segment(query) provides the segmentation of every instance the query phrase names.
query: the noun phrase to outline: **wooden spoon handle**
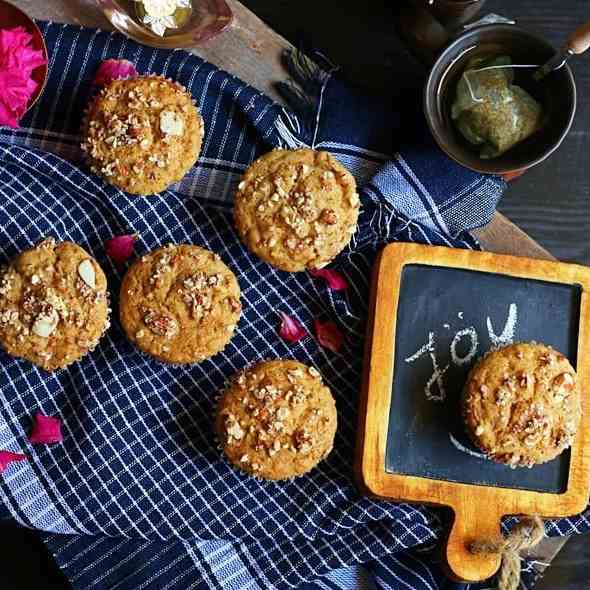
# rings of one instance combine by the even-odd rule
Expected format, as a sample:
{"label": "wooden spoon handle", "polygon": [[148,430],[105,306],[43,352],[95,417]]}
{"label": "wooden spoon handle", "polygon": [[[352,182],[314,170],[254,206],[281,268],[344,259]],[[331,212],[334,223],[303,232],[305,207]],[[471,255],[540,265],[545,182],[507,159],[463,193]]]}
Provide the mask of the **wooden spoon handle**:
{"label": "wooden spoon handle", "polygon": [[581,54],[590,48],[590,21],[589,21],[579,27],[572,33],[568,39],[567,47],[575,54]]}

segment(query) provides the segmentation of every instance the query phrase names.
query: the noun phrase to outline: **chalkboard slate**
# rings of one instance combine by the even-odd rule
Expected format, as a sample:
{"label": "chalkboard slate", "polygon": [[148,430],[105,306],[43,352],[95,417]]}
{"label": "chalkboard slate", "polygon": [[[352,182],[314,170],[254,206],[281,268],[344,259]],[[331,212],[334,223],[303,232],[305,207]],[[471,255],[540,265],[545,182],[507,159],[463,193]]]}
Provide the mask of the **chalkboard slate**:
{"label": "chalkboard slate", "polygon": [[[490,578],[501,564],[500,554],[471,552],[472,542],[497,539],[504,515],[569,516],[581,512],[587,505],[590,489],[590,397],[586,395],[590,382],[590,269],[582,266],[489,253],[403,243],[386,245],[374,267],[362,389],[359,404],[359,422],[355,470],[360,492],[383,499],[424,503],[450,508],[453,516],[444,552],[443,566],[456,579],[474,582]],[[551,345],[567,355],[577,370],[582,409],[580,425],[570,450],[546,465],[514,469],[489,461],[465,439],[458,400],[470,367],[492,347],[518,340],[538,340]]]}
{"label": "chalkboard slate", "polygon": [[[580,314],[581,287],[577,286],[533,280],[477,271],[411,264],[403,267],[398,303],[393,387],[385,463],[386,472],[473,484],[558,493],[566,491],[570,456],[567,451],[551,462],[528,469],[515,469],[489,461],[470,444],[464,432],[459,403],[462,388],[470,367],[496,343],[536,340],[549,344],[567,356],[575,368]],[[436,367],[443,374],[436,380]]]}

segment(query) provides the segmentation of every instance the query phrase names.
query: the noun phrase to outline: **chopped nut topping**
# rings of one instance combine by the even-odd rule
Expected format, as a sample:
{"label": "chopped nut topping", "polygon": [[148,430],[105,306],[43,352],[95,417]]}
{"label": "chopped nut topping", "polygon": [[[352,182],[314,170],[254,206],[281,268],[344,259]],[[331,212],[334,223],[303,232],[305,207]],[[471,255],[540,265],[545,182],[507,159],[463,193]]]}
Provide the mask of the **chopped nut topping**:
{"label": "chopped nut topping", "polygon": [[59,317],[56,311],[52,307],[49,312],[43,313],[39,315],[33,324],[32,329],[33,333],[38,336],[44,338],[49,338],[56,328],[59,321]]}
{"label": "chopped nut topping", "polygon": [[88,287],[92,289],[96,289],[96,275],[94,267],[90,259],[84,259],[78,266],[77,270],[80,277]]}
{"label": "chopped nut topping", "polygon": [[569,373],[565,372],[556,376],[553,381],[553,386],[559,389],[563,389],[570,390],[574,388],[575,382],[575,378]]}
{"label": "chopped nut topping", "polygon": [[269,456],[273,456],[279,452],[281,448],[281,443],[279,439],[275,439],[273,443],[272,447],[269,448],[268,451]]}
{"label": "chopped nut topping", "polygon": [[170,339],[174,338],[179,332],[179,324],[173,317],[158,314],[153,311],[148,311],[145,315],[143,320],[146,326],[155,334]]}
{"label": "chopped nut topping", "polygon": [[321,213],[319,219],[321,223],[328,225],[333,225],[337,223],[338,219],[336,213],[333,209],[324,209]]}
{"label": "chopped nut topping", "polygon": [[518,382],[521,388],[527,388],[529,383],[530,377],[527,373],[519,373],[519,375],[517,375]]}
{"label": "chopped nut topping", "polygon": [[300,453],[305,454],[311,451],[312,447],[312,441],[311,434],[304,428],[296,430],[293,434],[293,440],[295,449]]}
{"label": "chopped nut topping", "polygon": [[0,326],[12,325],[18,321],[19,315],[18,310],[14,309],[8,309],[0,312]]}
{"label": "chopped nut topping", "polygon": [[231,444],[235,440],[240,440],[244,437],[245,433],[233,414],[229,414],[226,419],[225,424],[226,432],[228,439],[228,443]]}
{"label": "chopped nut topping", "polygon": [[160,129],[165,135],[182,136],[184,133],[184,120],[181,115],[172,111],[162,111],[160,114]]}
{"label": "chopped nut topping", "polygon": [[551,365],[553,361],[553,357],[552,355],[548,353],[543,353],[545,354],[540,355],[539,360],[542,366],[544,366]]}
{"label": "chopped nut topping", "polygon": [[504,406],[508,404],[512,397],[511,392],[503,388],[499,388],[496,393],[496,403],[500,406]]}

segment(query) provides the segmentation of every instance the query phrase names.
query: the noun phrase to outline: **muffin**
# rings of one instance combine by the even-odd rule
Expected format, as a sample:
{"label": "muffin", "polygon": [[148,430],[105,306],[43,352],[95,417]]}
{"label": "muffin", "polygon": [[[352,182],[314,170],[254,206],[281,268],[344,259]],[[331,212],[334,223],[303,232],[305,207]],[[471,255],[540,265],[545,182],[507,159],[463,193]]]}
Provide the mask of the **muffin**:
{"label": "muffin", "polygon": [[292,360],[275,360],[260,363],[240,373],[232,382],[220,398],[216,421],[216,431],[225,455],[233,465],[247,473],[267,480],[281,480],[303,475],[312,469],[329,454],[332,448],[337,426],[337,416],[335,402],[329,389],[322,381],[319,372],[314,368]]}
{"label": "muffin", "polygon": [[107,296],[107,281],[104,273],[96,261],[82,247],[70,242],[57,243],[51,236],[32,248],[22,252],[6,267],[0,271],[0,344],[11,356],[23,358],[48,371],[62,368],[81,358],[96,346],[109,324],[109,308]]}
{"label": "muffin", "polygon": [[204,131],[203,121],[189,93],[178,83],[156,76],[146,76],[112,81],[99,92],[90,105],[86,114],[83,132],[84,140],[82,146],[92,171],[103,177],[105,181],[129,193],[140,195],[149,195],[162,192],[172,184],[181,180],[197,160],[200,152]]}
{"label": "muffin", "polygon": [[308,149],[288,150],[278,149],[264,155],[251,164],[239,185],[235,198],[234,216],[239,235],[248,248],[261,259],[282,270],[294,272],[320,268],[326,265],[344,249],[356,230],[360,204],[354,178],[339,162],[328,153]]}
{"label": "muffin", "polygon": [[576,373],[565,356],[544,344],[522,342],[492,351],[478,362],[470,372],[464,389],[463,410],[467,431],[473,442],[493,460],[513,466],[531,466],[552,460],[571,444],[581,418],[581,403]]}
{"label": "muffin", "polygon": [[194,245],[168,245],[145,255],[129,268],[122,283],[120,297],[120,322],[129,339],[144,352],[164,362],[176,364],[186,364],[199,362],[220,352],[232,338],[241,314],[240,291],[238,282],[232,271],[223,263],[218,255]]}

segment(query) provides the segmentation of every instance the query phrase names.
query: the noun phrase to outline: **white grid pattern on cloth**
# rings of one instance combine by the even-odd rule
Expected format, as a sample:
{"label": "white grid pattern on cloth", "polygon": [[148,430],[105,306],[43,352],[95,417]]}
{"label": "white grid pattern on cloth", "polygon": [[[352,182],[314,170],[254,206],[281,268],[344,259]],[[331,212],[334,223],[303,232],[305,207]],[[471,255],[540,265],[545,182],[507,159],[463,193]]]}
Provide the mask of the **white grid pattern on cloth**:
{"label": "white grid pattern on cloth", "polygon": [[[360,320],[365,314],[371,256],[376,245],[395,238],[410,239],[412,229],[427,243],[452,243],[446,235],[403,216],[390,189],[392,181],[405,197],[402,177],[387,169],[376,171],[384,157],[347,144],[334,144],[333,152],[364,180],[373,179],[362,195],[365,207],[358,233],[339,263],[353,285],[347,294],[327,293],[316,280],[273,271],[241,248],[231,227],[230,196],[242,170],[256,156],[281,140],[274,124],[284,110],[241,82],[192,56],[142,48],[121,37],[55,25],[43,25],[53,57],[49,88],[63,100],[42,99],[26,122],[27,132],[0,132],[0,244],[7,258],[48,233],[80,243],[99,259],[115,292],[122,275],[104,256],[102,241],[114,234],[132,232],[140,234],[137,251],[144,252],[169,241],[198,243],[219,252],[239,277],[246,306],[236,337],[222,354],[194,368],[165,367],[136,353],[115,324],[95,352],[77,365],[48,377],[18,361],[6,359],[2,367],[7,380],[0,387],[12,414],[0,413],[0,428],[12,433],[12,447],[18,444],[33,409],[62,415],[67,437],[63,447],[40,451],[34,448],[37,485],[53,487],[53,504],[62,519],[69,515],[69,527],[96,534],[165,539],[198,537],[234,540],[219,571],[232,565],[235,579],[294,585],[314,574],[431,540],[436,528],[430,512],[405,505],[388,505],[357,498],[350,483],[350,460],[355,422],[355,394],[362,354]],[[203,157],[183,182],[162,195],[148,199],[131,199],[54,155],[38,153],[34,147],[70,157],[79,124],[74,115],[89,95],[89,80],[100,59],[114,55],[134,60],[143,71],[158,71],[178,79],[194,93],[206,123]],[[288,355],[318,366],[337,395],[341,425],[334,454],[310,475],[283,485],[248,481],[222,461],[212,443],[211,418],[215,394],[228,376],[256,359]],[[275,312],[280,308],[305,321],[308,328],[318,307],[327,315],[338,318],[350,337],[343,356],[333,356],[308,338],[291,348],[277,338]],[[69,568],[90,559],[77,578],[84,579],[98,567],[102,536],[67,564]],[[209,541],[190,546],[195,564],[217,557]],[[177,558],[166,571],[159,567],[158,579],[169,586],[183,573],[174,571],[184,560]],[[472,248],[476,243],[468,237],[454,244]],[[296,133],[298,120],[290,113],[286,118]],[[29,384],[20,398],[15,383]],[[62,551],[72,551],[77,542],[72,539]],[[147,545],[136,547],[138,557]],[[213,585],[215,574],[206,573]],[[67,64],[62,73],[56,64]]]}
{"label": "white grid pattern on cloth", "polygon": [[[140,476],[134,478],[134,483],[137,487],[142,497],[147,503],[139,509],[137,502],[127,490],[121,490],[117,493],[112,493],[107,500],[102,502],[101,508],[106,511],[119,506],[119,513],[117,517],[112,519],[117,526],[110,531],[118,533],[135,530],[141,534],[156,534],[159,525],[165,520],[169,520],[176,513],[183,524],[177,530],[185,528],[194,534],[184,516],[174,507],[165,518],[160,507],[151,502],[151,495],[156,491],[163,495],[149,468],[143,470]],[[131,429],[131,423],[134,428],[146,425],[128,395],[125,401],[125,391],[118,381],[117,377],[110,368],[98,378],[91,372],[77,375],[77,379],[66,377],[73,389],[81,384],[85,388],[90,389],[96,387],[96,383],[101,381],[105,383],[108,394],[107,402],[86,412],[86,421],[78,420],[71,433],[73,441],[80,435],[87,439],[92,438],[95,431],[104,431],[107,426],[113,426],[109,423],[109,417],[104,408],[110,406],[119,408],[123,426],[118,426],[121,432],[128,433]],[[76,177],[77,184],[76,189],[77,197],[73,202],[74,208],[65,207],[54,217],[53,227],[61,238],[71,232],[73,226],[76,234],[81,235],[88,229],[83,229],[78,222],[77,216],[81,216],[85,222],[90,221],[92,235],[99,235],[108,225],[108,221],[100,212],[91,216],[90,220],[84,217],[81,206],[77,211],[75,202],[79,200],[84,203],[84,207],[88,207],[97,194],[108,198],[105,189],[89,179],[84,179],[81,183],[76,170],[69,170],[66,174],[60,165],[52,162],[48,164],[51,171],[45,172],[46,177],[51,174],[57,174],[61,183],[70,183],[72,176]],[[51,211],[44,209],[41,201],[47,201],[51,196],[51,185],[39,186],[32,175],[28,180],[28,185],[24,183],[14,175],[14,181],[27,196],[27,205],[21,202],[14,203],[20,214],[17,223],[24,218],[28,220],[27,227],[22,230],[29,230],[38,226],[41,221],[47,222],[47,215],[51,215]],[[117,452],[131,452],[131,446],[125,442],[116,451],[109,438],[105,437],[98,445],[92,445],[90,452],[86,453],[86,466],[90,466],[90,470],[100,486],[108,487],[116,481],[116,475],[114,471],[109,469],[109,460],[102,452],[113,455]],[[66,490],[60,493],[68,500],[75,500],[80,491],[89,487],[82,477],[75,485],[64,485],[77,474],[77,466],[69,465],[65,468],[57,469],[54,461],[53,468],[58,474],[55,481]],[[134,524],[127,529],[121,529],[120,523],[129,517],[126,510],[121,507],[119,500],[136,507],[146,515],[150,515],[152,511],[156,511],[156,517],[161,516],[149,528],[143,527],[140,532]],[[276,327],[269,322],[266,315],[258,314],[256,318],[258,325],[262,321],[265,326],[264,331],[258,331],[258,336],[263,339],[262,347],[272,350],[269,338],[275,337],[275,332]],[[274,528],[280,528],[276,515],[281,513],[281,507],[276,504],[268,510],[266,515],[259,524],[263,525],[267,521],[271,523]],[[27,158],[35,159],[37,155],[32,152],[19,152],[11,149],[11,154],[22,168],[31,162],[26,162]],[[136,381],[139,386],[146,382],[161,379],[162,372],[146,375],[146,365],[138,367],[138,371],[144,373],[144,378]],[[144,452],[139,457],[151,458],[151,452],[139,437],[132,454],[137,455],[137,450],[141,448]],[[99,459],[102,464],[106,466],[108,477],[104,478],[102,466],[97,470],[91,461],[95,458]],[[94,369],[99,360],[99,355],[106,359],[102,345],[91,362]],[[84,525],[92,525],[96,518],[87,512],[83,521]],[[245,360],[244,355],[240,354],[239,364],[230,363],[232,371],[243,365]],[[182,223],[178,219],[176,223],[167,233],[174,233],[176,228],[182,229]],[[270,288],[276,291],[270,282],[264,277],[264,292]],[[198,495],[197,489],[192,485],[194,496],[185,499],[185,504],[190,500],[194,500]],[[176,218],[175,207],[169,207],[166,214]],[[226,121],[224,132],[224,141],[221,145],[222,150],[228,133],[229,126]],[[226,513],[232,510],[232,505],[237,504],[240,500],[236,497],[226,509]],[[11,190],[12,186],[10,182],[4,184],[3,194],[7,196],[6,191]],[[337,507],[329,496],[325,501],[333,510]],[[222,180],[227,192],[231,184],[226,176]],[[261,289],[257,289],[256,300],[263,300],[264,296]],[[315,524],[306,517],[306,528],[311,529]],[[35,395],[34,400],[35,405],[41,406],[44,402]],[[210,179],[219,176],[224,176],[222,172],[210,176],[209,190],[213,184]],[[313,481],[314,493],[318,493],[322,488]],[[303,530],[298,523],[293,528],[294,532],[299,533]],[[116,399],[110,391],[114,386],[118,390]],[[188,459],[177,467],[183,468],[189,463]],[[190,415],[188,408],[184,405],[183,410],[185,414]],[[164,392],[166,388],[155,390],[158,398],[160,391]],[[61,88],[66,76],[61,76],[60,81]],[[210,137],[213,137],[214,124],[210,129]],[[54,199],[54,206],[60,206],[58,199]],[[234,495],[232,488],[224,493]],[[219,109],[219,98],[216,102],[215,110]],[[264,112],[262,112],[256,115],[259,121]],[[206,82],[209,84],[212,77],[210,73]],[[181,206],[182,213],[186,216],[187,211]],[[170,504],[168,500],[163,500],[164,506]],[[176,489],[183,489],[176,481]],[[188,235],[184,232],[183,239],[189,239]],[[326,517],[320,510],[320,519]],[[219,526],[223,527],[223,522],[219,518]],[[142,482],[152,487],[144,488]],[[23,231],[23,235],[29,235],[29,231]],[[177,452],[182,453],[184,449],[178,448]],[[131,220],[126,223],[127,227],[132,224]],[[240,94],[236,90],[234,99]],[[77,403],[85,403],[80,398]],[[78,447],[80,454],[85,452]],[[77,442],[73,442],[74,446],[79,446]],[[114,346],[111,341],[109,349]],[[69,404],[73,415],[73,407]],[[100,532],[104,532],[104,528],[100,528]],[[55,392],[45,392],[51,395]],[[150,438],[155,441],[153,434]],[[41,187],[41,196],[38,192]],[[16,197],[12,196],[13,203]],[[116,441],[121,444],[121,439]],[[172,453],[171,458],[176,458]],[[238,147],[242,144],[240,140]],[[185,392],[187,398],[190,396]],[[357,518],[362,519],[362,515]]]}
{"label": "white grid pattern on cloth", "polygon": [[[70,543],[54,543],[59,537],[53,536],[50,546],[67,574],[70,569],[76,572],[72,577],[75,588],[102,588],[101,582],[109,577],[118,566],[124,567],[127,562],[136,559],[140,564],[129,566],[133,573],[125,577],[126,586],[119,580],[113,587],[140,587],[150,579],[152,588],[174,587],[171,582],[181,576],[188,587],[192,587],[191,578],[199,588],[219,588],[235,590],[249,587],[262,589],[296,587],[305,579],[317,579],[319,575],[323,581],[318,587],[333,583],[332,577],[324,574],[338,569],[338,587],[353,588],[353,582],[358,579],[358,571],[341,567],[351,561],[365,560],[373,553],[362,536],[353,530],[331,543],[325,537],[318,542],[299,540],[286,540],[273,552],[261,559],[267,548],[262,542],[241,543],[239,551],[236,545],[218,541],[166,544],[154,542],[130,547],[123,551],[123,545],[120,541],[101,538]],[[432,533],[425,535],[410,520],[400,519],[391,525],[396,541],[390,548],[393,553],[414,544],[415,535],[430,542],[436,538]],[[375,543],[380,544],[390,534],[380,525],[373,533]],[[161,568],[183,562],[183,567],[167,579]],[[303,572],[296,558],[302,554],[308,555],[308,544],[313,545],[313,553],[305,558],[306,566]],[[295,567],[286,568],[281,560],[286,554]],[[182,556],[191,561],[197,570],[190,572]],[[277,576],[275,564],[284,574]],[[93,555],[99,555],[103,558],[100,562]],[[366,552],[358,550],[361,544]]]}

